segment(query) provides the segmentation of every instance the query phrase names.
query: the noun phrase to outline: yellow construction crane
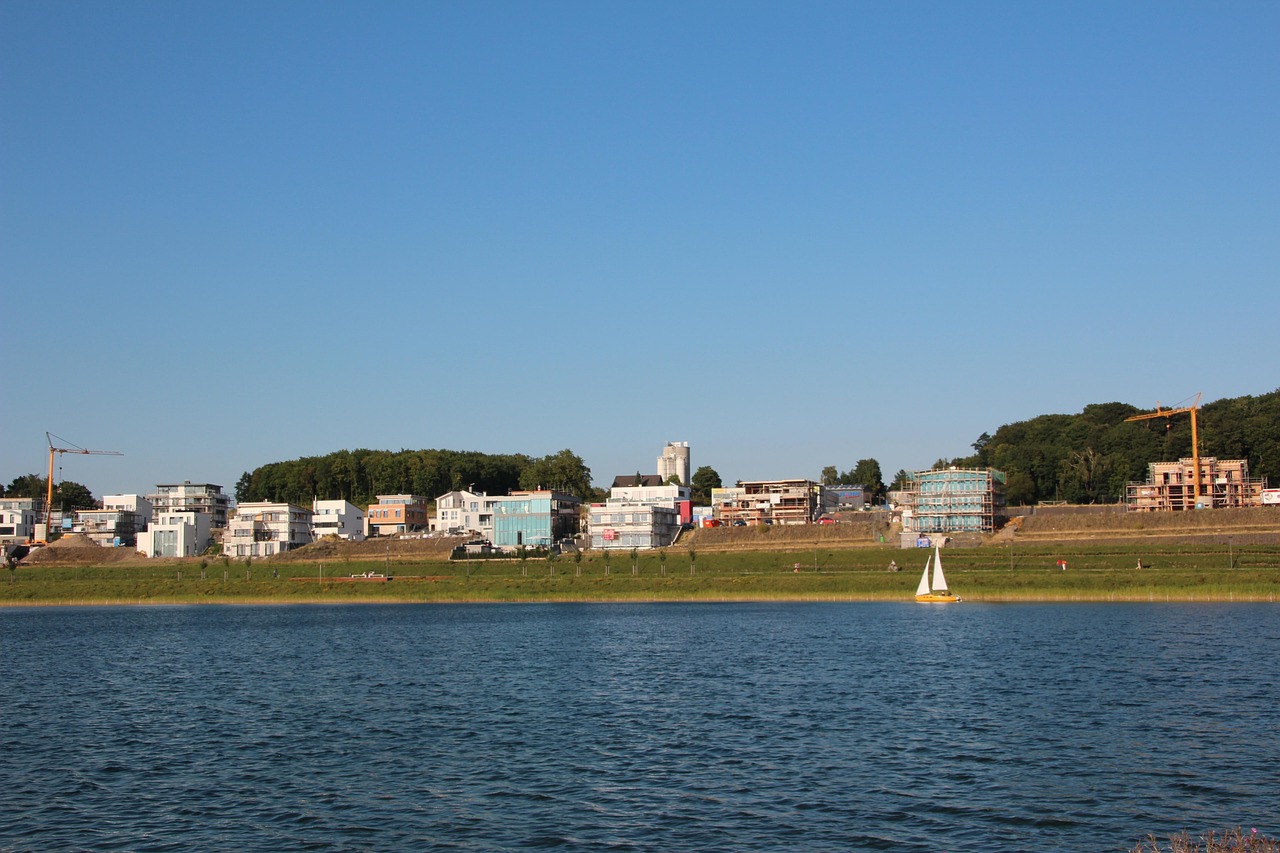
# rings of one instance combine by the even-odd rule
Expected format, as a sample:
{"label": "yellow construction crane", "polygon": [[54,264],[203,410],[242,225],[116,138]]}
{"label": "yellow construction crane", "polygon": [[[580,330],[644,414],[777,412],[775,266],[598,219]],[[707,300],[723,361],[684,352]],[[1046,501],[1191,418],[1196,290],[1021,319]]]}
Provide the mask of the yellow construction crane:
{"label": "yellow construction crane", "polygon": [[1191,424],[1193,472],[1193,507],[1198,507],[1201,493],[1200,486],[1201,474],[1198,435],[1197,410],[1202,394],[1202,392],[1196,394],[1194,398],[1189,405],[1166,409],[1162,408],[1158,400],[1155,412],[1127,417],[1124,422],[1148,420],[1163,417],[1167,418],[1173,415],[1190,412]]}
{"label": "yellow construction crane", "polygon": [[57,437],[61,443],[66,441],[46,431],[46,437],[49,447],[46,511],[45,516],[45,540],[37,540],[34,544],[42,545],[48,542],[50,535],[50,528],[52,517],[52,511],[54,463],[55,455],[63,455],[68,453],[86,455],[112,455],[119,456],[124,454],[114,451],[90,450],[78,447],[63,447],[55,446],[52,439]]}

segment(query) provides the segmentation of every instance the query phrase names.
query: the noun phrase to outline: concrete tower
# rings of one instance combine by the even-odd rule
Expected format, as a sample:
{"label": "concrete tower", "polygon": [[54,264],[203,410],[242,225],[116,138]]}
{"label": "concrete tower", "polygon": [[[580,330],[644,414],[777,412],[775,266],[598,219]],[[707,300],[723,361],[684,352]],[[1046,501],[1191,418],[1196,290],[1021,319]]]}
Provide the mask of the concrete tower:
{"label": "concrete tower", "polygon": [[657,460],[658,473],[663,482],[673,475],[678,477],[682,485],[687,486],[691,485],[690,451],[688,442],[668,442]]}

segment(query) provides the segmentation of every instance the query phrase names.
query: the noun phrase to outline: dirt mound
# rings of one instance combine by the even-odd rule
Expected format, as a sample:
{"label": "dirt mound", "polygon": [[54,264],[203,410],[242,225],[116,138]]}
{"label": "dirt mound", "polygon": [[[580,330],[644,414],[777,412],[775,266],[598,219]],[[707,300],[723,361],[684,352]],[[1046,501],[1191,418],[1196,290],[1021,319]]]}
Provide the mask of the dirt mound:
{"label": "dirt mound", "polygon": [[58,539],[45,546],[33,548],[26,558],[21,561],[21,565],[97,565],[132,560],[138,556],[131,547],[107,548],[101,546],[83,534],[69,534]]}
{"label": "dirt mound", "polygon": [[271,561],[294,562],[345,560],[372,560],[383,558],[394,560],[433,559],[446,559],[455,546],[467,541],[467,537],[445,537],[402,539],[381,537],[358,542],[333,538],[326,538],[282,554],[270,557]]}

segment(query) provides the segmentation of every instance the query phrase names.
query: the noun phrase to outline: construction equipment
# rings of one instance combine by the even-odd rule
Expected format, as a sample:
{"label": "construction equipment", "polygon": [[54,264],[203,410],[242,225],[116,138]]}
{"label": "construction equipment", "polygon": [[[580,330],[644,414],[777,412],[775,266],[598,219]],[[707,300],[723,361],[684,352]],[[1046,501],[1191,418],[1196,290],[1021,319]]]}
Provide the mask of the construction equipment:
{"label": "construction equipment", "polygon": [[1173,415],[1190,412],[1191,424],[1192,454],[1193,466],[1193,507],[1199,506],[1201,493],[1200,484],[1201,473],[1198,434],[1197,411],[1202,393],[1196,394],[1193,400],[1187,405],[1164,409],[1157,400],[1156,412],[1126,417],[1125,422],[1149,420],[1161,417],[1168,418]]}
{"label": "construction equipment", "polygon": [[124,454],[116,451],[90,450],[76,446],[66,447],[55,446],[52,439],[57,437],[61,443],[67,441],[46,431],[46,437],[49,447],[49,453],[46,506],[44,530],[44,540],[37,540],[32,544],[41,545],[47,544],[50,537],[50,528],[52,520],[52,506],[54,482],[54,461],[55,455],[63,455],[68,453],[86,455],[109,455],[120,456]]}

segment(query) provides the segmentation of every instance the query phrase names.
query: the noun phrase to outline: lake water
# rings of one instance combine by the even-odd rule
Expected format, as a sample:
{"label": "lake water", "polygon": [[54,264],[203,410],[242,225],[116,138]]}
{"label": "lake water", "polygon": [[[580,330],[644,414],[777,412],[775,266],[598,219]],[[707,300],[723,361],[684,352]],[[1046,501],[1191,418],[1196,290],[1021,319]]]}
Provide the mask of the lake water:
{"label": "lake water", "polygon": [[502,850],[745,851],[749,850],[1122,851],[1147,834],[1244,826],[1280,836],[1280,607],[1270,605],[766,603],[732,604],[446,605],[0,609],[0,850]]}

